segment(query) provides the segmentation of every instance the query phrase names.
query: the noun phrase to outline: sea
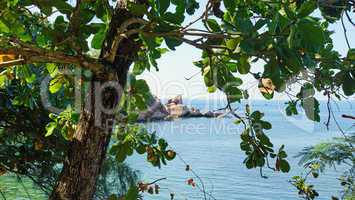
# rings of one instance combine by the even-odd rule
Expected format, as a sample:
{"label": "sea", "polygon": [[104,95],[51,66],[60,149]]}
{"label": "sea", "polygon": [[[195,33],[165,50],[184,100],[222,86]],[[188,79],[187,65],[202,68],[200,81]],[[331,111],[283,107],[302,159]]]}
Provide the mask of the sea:
{"label": "sea", "polygon": [[[143,193],[143,199],[150,200],[171,200],[173,195],[173,200],[202,200],[206,199],[229,200],[277,200],[300,199],[297,190],[291,185],[290,181],[293,176],[303,176],[308,171],[299,162],[299,158],[295,157],[303,148],[322,142],[331,141],[332,137],[342,137],[338,125],[348,134],[354,133],[354,120],[342,119],[341,114],[355,115],[355,101],[330,102],[331,107],[337,123],[331,118],[329,128],[324,125],[328,118],[327,101],[320,101],[320,108],[321,122],[315,122],[308,120],[301,107],[298,107],[299,115],[295,116],[286,116],[285,109],[285,101],[262,101],[255,100],[233,105],[237,113],[243,114],[246,104],[250,105],[251,110],[261,110],[265,115],[263,119],[272,123],[272,130],[265,131],[275,146],[275,151],[284,144],[291,167],[290,173],[275,172],[267,169],[262,170],[265,177],[261,177],[259,169],[247,169],[243,163],[246,154],[240,150],[240,136],[243,126],[234,124],[236,119],[232,117],[214,118],[190,118],[141,124],[159,137],[166,139],[170,148],[177,152],[176,158],[160,168],[151,166],[146,160],[146,156],[135,153],[125,161],[132,168],[139,171],[139,177],[145,184],[158,180],[159,194]],[[326,170],[316,179],[309,177],[308,181],[312,184],[319,194],[318,200],[329,200],[333,196],[341,196],[342,188],[338,179],[346,167],[341,165],[335,167],[331,167]],[[0,177],[0,188],[4,191],[8,199],[45,199],[45,197],[28,182],[24,183],[27,188],[20,184],[11,176]],[[216,110],[225,107],[225,101],[186,100],[185,104],[197,108],[203,111]],[[187,183],[189,179],[194,179],[195,187]],[[186,171],[187,164],[192,170]]]}

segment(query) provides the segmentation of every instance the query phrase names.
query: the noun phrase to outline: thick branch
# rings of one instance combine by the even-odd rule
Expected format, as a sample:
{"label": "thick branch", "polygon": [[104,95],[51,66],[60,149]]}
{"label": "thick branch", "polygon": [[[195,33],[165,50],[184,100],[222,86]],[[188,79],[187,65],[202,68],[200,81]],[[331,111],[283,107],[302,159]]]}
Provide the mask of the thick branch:
{"label": "thick branch", "polygon": [[9,46],[0,49],[0,54],[11,54],[15,55],[20,59],[0,63],[0,68],[23,64],[46,63],[50,63],[71,64],[76,65],[84,68],[89,69],[95,73],[103,70],[103,65],[95,59],[87,57],[83,55],[73,56],[67,55],[61,52],[57,51],[51,51],[46,49],[40,48],[30,44],[22,42],[16,39],[10,39],[8,42]]}

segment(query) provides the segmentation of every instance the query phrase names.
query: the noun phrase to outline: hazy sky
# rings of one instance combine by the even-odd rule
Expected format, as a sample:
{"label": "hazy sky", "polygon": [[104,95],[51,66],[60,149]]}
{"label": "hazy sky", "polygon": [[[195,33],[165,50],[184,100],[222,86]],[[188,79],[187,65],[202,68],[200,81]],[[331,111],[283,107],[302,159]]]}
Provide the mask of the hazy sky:
{"label": "hazy sky", "polygon": [[[189,45],[183,44],[175,51],[164,54],[161,59],[158,60],[159,68],[158,73],[154,70],[145,73],[140,77],[146,79],[152,91],[152,93],[162,98],[168,98],[181,93],[186,98],[200,99],[213,98],[224,98],[223,94],[219,92],[212,94],[208,93],[200,73],[189,81],[185,80],[185,77],[190,77],[199,72],[199,68],[195,67],[192,62],[200,59],[201,51]],[[331,30],[335,31],[333,38],[335,47],[341,54],[345,55],[348,50],[345,39],[341,23],[340,21],[330,26]],[[249,91],[251,98],[258,99],[262,98],[257,88],[257,83],[254,78],[251,78],[250,75],[245,75],[241,77],[245,82],[244,87],[249,89]],[[347,20],[345,20],[348,36],[351,46],[355,46],[355,27],[350,24]],[[192,20],[199,16],[205,6],[205,1],[198,1],[201,2],[199,11],[192,17],[188,17],[184,20],[187,22]],[[276,99],[285,98],[284,96],[276,95]],[[255,66],[256,69],[259,66]],[[264,66],[260,66],[261,69]]]}

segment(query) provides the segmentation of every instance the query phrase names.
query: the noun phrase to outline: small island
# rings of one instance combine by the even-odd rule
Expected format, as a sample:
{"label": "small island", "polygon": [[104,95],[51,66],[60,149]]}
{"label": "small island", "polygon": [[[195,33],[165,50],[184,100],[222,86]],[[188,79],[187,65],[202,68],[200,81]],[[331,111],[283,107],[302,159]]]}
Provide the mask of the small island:
{"label": "small island", "polygon": [[157,97],[153,97],[149,103],[148,108],[146,111],[140,113],[137,121],[143,123],[141,122],[160,121],[168,121],[177,119],[182,118],[200,118],[204,117],[207,118],[212,118],[223,117],[228,113],[212,111],[202,112],[199,109],[185,105],[183,103],[182,94],[168,100],[166,104],[163,104],[161,100]]}

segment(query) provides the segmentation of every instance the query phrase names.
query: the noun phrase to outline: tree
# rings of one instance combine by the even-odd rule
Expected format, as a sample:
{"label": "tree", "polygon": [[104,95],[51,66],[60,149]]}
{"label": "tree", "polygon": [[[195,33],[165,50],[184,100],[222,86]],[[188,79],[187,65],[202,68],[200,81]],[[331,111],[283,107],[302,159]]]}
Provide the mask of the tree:
{"label": "tree", "polygon": [[[355,49],[349,49],[347,56],[343,57],[333,49],[328,23],[347,16],[350,22],[349,14],[354,5],[354,1],[327,1],[305,0],[272,2],[260,1],[209,0],[202,15],[189,23],[184,23],[185,16],[193,14],[201,6],[194,0],[138,0],[96,1],[78,0],[72,3],[64,0],[44,1],[10,0],[12,1],[0,1],[0,42],[1,68],[0,86],[5,87],[10,82],[21,78],[29,86],[37,77],[35,71],[49,74],[54,77],[50,82],[49,92],[64,94],[73,87],[70,81],[80,82],[79,91],[80,119],[69,110],[51,115],[52,120],[47,127],[47,137],[59,129],[69,142],[69,148],[60,177],[49,199],[90,199],[94,196],[96,182],[102,167],[113,131],[117,132],[118,141],[109,152],[115,155],[118,161],[122,161],[134,151],[147,154],[148,161],[158,167],[175,157],[175,152],[167,150],[168,146],[164,139],[159,139],[134,125],[138,110],[145,108],[145,99],[148,87],[144,80],[136,80],[135,76],[152,67],[159,69],[156,62],[167,49],[161,47],[163,43],[172,51],[178,46],[185,43],[202,50],[201,60],[193,63],[199,68],[209,92],[219,90],[225,93],[228,101],[227,107],[243,126],[241,149],[246,153],[245,165],[249,168],[260,168],[267,167],[273,170],[287,172],[291,169],[286,159],[287,155],[282,145],[276,153],[265,131],[271,129],[271,124],[263,120],[263,112],[253,111],[247,106],[243,115],[233,111],[232,104],[248,97],[247,92],[241,89],[242,80],[238,76],[251,73],[259,82],[260,91],[266,99],[272,99],[275,92],[290,94],[290,100],[285,111],[289,115],[298,114],[297,105],[301,105],[310,120],[320,121],[319,104],[315,96],[315,91],[322,92],[329,98],[334,96],[340,99],[343,95],[350,96],[355,93],[354,74]],[[85,75],[78,81],[57,69],[64,69]],[[262,72],[254,73],[251,69],[258,60],[264,65]],[[300,91],[293,95],[289,89],[296,82],[302,84]],[[26,98],[18,98],[19,103],[31,109],[31,101]],[[317,18],[311,15],[318,7],[326,20]],[[91,47],[100,51],[98,58],[91,55],[88,40]],[[194,28],[196,22],[202,22],[205,28]],[[271,166],[268,158],[275,158],[275,167]],[[133,73],[129,74],[130,67],[134,62]],[[28,66],[37,66],[33,70]],[[131,82],[127,86],[127,77]]]}
{"label": "tree", "polygon": [[[51,137],[45,137],[46,125],[51,122],[50,113],[41,105],[39,90],[40,85],[43,74],[37,74],[38,78],[29,85],[18,80],[14,80],[9,83],[5,89],[0,89],[0,114],[2,117],[0,120],[0,139],[1,143],[0,152],[0,175],[8,172],[12,175],[16,175],[18,181],[28,180],[32,181],[39,190],[46,195],[50,195],[56,183],[61,171],[61,167],[65,160],[65,156],[69,147],[68,131],[66,128],[55,130]],[[121,197],[126,194],[130,186],[137,184],[138,178],[138,173],[123,163],[116,162],[114,156],[107,156],[96,185],[96,191],[93,199],[107,199],[110,195],[114,194]],[[70,95],[61,97],[55,96],[56,101],[53,104],[65,106],[66,102],[71,102]],[[66,111],[61,113],[61,117],[70,114],[70,119],[78,117],[72,117],[78,114],[71,112],[71,108]],[[5,199],[9,199],[7,193],[3,191],[1,186],[0,191]],[[24,100],[17,100],[21,97],[27,96],[28,98]],[[29,69],[36,69],[32,65]],[[17,101],[19,103],[12,103]]]}

